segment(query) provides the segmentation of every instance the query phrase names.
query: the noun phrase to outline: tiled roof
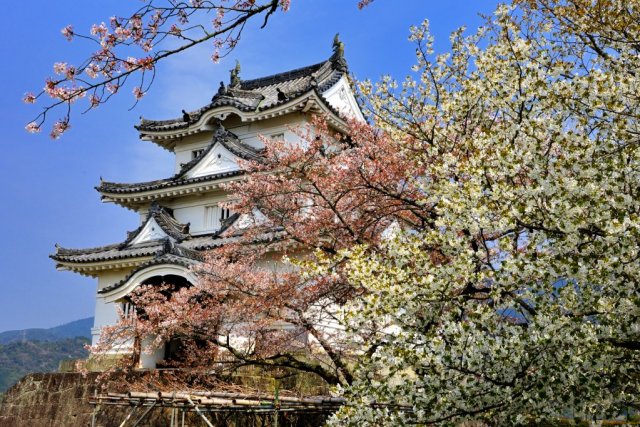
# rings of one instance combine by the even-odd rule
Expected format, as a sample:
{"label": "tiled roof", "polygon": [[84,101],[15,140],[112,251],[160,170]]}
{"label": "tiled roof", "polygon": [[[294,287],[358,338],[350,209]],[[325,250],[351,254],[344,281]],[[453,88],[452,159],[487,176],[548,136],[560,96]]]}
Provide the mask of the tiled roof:
{"label": "tiled roof", "polygon": [[215,145],[220,144],[237,156],[244,159],[255,159],[260,157],[260,151],[248,145],[241,142],[236,135],[225,129],[219,124],[208,147],[194,159],[183,165],[178,173],[169,178],[151,181],[135,183],[120,183],[101,181],[100,185],[94,188],[101,193],[109,193],[124,194],[148,191],[210,181],[240,175],[243,171],[231,171],[197,177],[189,178],[185,175],[192,169],[212,150]]}
{"label": "tiled roof", "polygon": [[238,170],[203,176],[185,179],[179,179],[171,178],[145,182],[135,183],[118,183],[103,181],[95,189],[101,193],[113,193],[120,194],[135,193],[154,190],[174,187],[191,184],[218,180],[219,179],[241,175],[244,172]]}
{"label": "tiled roof", "polygon": [[[205,236],[195,237],[178,244],[165,243],[165,250],[166,252],[145,263],[140,265],[121,280],[98,291],[99,294],[107,293],[117,289],[126,284],[133,275],[146,268],[157,265],[167,265],[165,264],[177,265],[188,268],[201,263],[203,261],[203,257],[200,251],[207,250],[237,241],[240,237],[237,234],[230,237],[219,238],[218,236],[224,229],[230,225],[231,221],[223,227],[223,229],[214,234]],[[277,239],[281,233],[275,232],[263,235],[262,239],[269,240]]]}
{"label": "tiled roof", "polygon": [[173,216],[173,211],[168,208],[160,206],[156,203],[152,203],[148,213],[147,218],[140,227],[133,231],[128,233],[127,239],[120,246],[125,247],[137,237],[151,219],[154,219],[163,231],[169,236],[179,242],[189,237],[189,224],[180,224]]}
{"label": "tiled roof", "polygon": [[[53,260],[61,262],[78,264],[117,260],[142,257],[153,256],[157,258],[167,254],[171,254],[195,260],[201,260],[201,256],[198,252],[198,242],[194,242],[186,245],[182,243],[174,243],[169,238],[165,238],[124,247],[122,243],[93,248],[81,249],[69,249],[56,246],[56,253],[50,256]],[[204,247],[215,247],[216,245],[203,244]],[[217,246],[224,244],[224,242],[219,242]]]}
{"label": "tiled roof", "polygon": [[260,157],[261,151],[253,147],[243,143],[240,140],[234,133],[225,129],[221,123],[217,123],[217,128],[213,135],[212,139],[208,146],[196,157],[189,162],[182,165],[180,171],[171,179],[182,178],[201,161],[218,143],[235,155],[243,159],[256,159]]}
{"label": "tiled roof", "polygon": [[185,122],[184,117],[168,120],[144,120],[135,128],[143,134],[147,132],[156,132],[176,130],[186,128],[192,123],[197,121],[204,113],[217,107],[230,106],[246,112],[264,111],[286,103],[299,97],[312,90],[316,90],[320,94],[335,84],[348,70],[344,57],[334,54],[330,59],[316,64],[269,76],[250,80],[241,80],[234,86],[222,86],[209,104],[199,109],[188,113],[190,120]]}
{"label": "tiled roof", "polygon": [[70,249],[56,246],[56,253],[49,256],[56,261],[70,263],[88,263],[117,260],[150,256],[161,255],[164,251],[164,241],[158,240],[143,243],[124,248],[121,243],[92,248],[80,249]]}
{"label": "tiled roof", "polygon": [[231,226],[239,215],[234,215],[224,222],[221,228],[214,233],[200,236],[191,236],[188,231],[188,225],[181,224],[174,219],[169,209],[152,204],[147,221],[153,217],[166,233],[177,241],[174,243],[168,238],[161,239],[130,245],[130,243],[141,230],[145,224],[129,234],[125,242],[92,248],[78,249],[68,249],[56,245],[56,253],[49,256],[56,261],[66,263],[81,264],[154,256],[156,259],[167,254],[171,254],[194,260],[201,260],[200,251],[222,246],[238,239],[235,237],[219,238],[219,234]]}

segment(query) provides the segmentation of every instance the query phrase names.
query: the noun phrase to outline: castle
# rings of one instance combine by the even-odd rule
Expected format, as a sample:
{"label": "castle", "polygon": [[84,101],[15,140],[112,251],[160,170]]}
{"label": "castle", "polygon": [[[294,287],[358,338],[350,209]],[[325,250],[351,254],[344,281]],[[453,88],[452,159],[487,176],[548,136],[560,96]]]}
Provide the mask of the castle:
{"label": "castle", "polygon": [[[242,80],[239,63],[232,69],[229,84],[220,83],[220,87],[208,105],[171,120],[144,120],[136,127],[142,140],[151,142],[175,154],[175,173],[171,177],[148,182],[124,183],[102,181],[96,188],[103,202],[111,202],[140,214],[140,226],[126,236],[122,242],[94,248],[72,249],[57,246],[52,257],[58,270],[68,270],[97,279],[95,322],[92,330],[93,344],[97,344],[102,326],[116,324],[120,311],[126,315],[130,309],[127,295],[140,285],[166,283],[182,286],[197,280],[189,268],[201,262],[203,252],[223,245],[233,238],[220,235],[239,217],[220,205],[231,196],[222,188],[223,184],[242,178],[243,173],[237,160],[258,158],[263,145],[260,138],[277,138],[294,143],[297,137],[291,129],[308,124],[313,115],[321,115],[335,130],[346,130],[345,116],[364,120],[351,88],[342,43],[335,38],[333,56],[320,63],[252,80]],[[167,349],[159,349],[152,354],[142,354],[141,367],[152,368],[167,356]]]}

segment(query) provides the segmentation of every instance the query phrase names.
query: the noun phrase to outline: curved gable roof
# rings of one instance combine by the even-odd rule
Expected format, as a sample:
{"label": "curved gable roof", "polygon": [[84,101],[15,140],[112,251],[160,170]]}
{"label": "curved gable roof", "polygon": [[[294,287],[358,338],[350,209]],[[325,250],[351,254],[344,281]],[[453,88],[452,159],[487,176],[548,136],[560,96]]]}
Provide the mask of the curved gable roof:
{"label": "curved gable roof", "polygon": [[198,166],[217,145],[220,145],[238,157],[244,159],[258,159],[260,156],[260,151],[240,141],[237,136],[219,124],[213,135],[211,142],[204,151],[191,161],[182,165],[180,171],[170,178],[136,183],[120,183],[103,181],[94,189],[103,194],[129,194],[155,190],[208,181],[236,176],[242,174],[241,170],[231,171],[226,171],[218,173],[195,177],[190,177],[188,173]]}
{"label": "curved gable roof", "polygon": [[342,76],[348,73],[348,67],[343,57],[334,54],[330,59],[316,64],[251,80],[240,80],[236,86],[221,86],[220,90],[213,96],[211,103],[188,113],[189,118],[186,122],[184,117],[166,120],[150,120],[142,119],[140,124],[135,127],[140,133],[140,137],[157,132],[164,132],[185,129],[200,119],[207,112],[216,108],[228,106],[244,112],[258,112],[272,109],[298,98],[312,90],[322,93],[337,83]]}

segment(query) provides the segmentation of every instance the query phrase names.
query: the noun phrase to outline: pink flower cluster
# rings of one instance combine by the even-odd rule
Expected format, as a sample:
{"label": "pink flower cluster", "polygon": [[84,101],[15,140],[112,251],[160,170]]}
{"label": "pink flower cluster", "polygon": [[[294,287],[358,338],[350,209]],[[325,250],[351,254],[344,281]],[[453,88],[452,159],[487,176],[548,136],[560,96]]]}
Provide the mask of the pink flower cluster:
{"label": "pink flower cluster", "polygon": [[119,89],[119,85],[114,83],[107,83],[105,86],[108,91],[113,94],[117,93],[117,92]]}
{"label": "pink flower cluster", "polygon": [[213,26],[216,30],[221,28],[223,23],[224,17],[224,11],[222,8],[218,8],[216,15],[216,17],[212,20],[212,24]]}
{"label": "pink flower cluster", "polygon": [[103,22],[98,25],[94,24],[91,28],[91,34],[98,37],[103,38],[107,35],[108,31],[108,29],[105,23]]}
{"label": "pink flower cluster", "polygon": [[84,73],[86,74],[91,78],[96,78],[100,69],[98,65],[93,62],[91,62],[86,68],[85,66]]}
{"label": "pink flower cluster", "polygon": [[134,87],[133,92],[135,99],[138,100],[142,98],[145,94],[145,92],[139,87]]}
{"label": "pink flower cluster", "polygon": [[36,123],[34,122],[30,122],[25,128],[28,132],[33,133],[37,133],[41,131],[41,130],[40,126]]}
{"label": "pink flower cluster", "polygon": [[89,99],[90,104],[90,108],[94,108],[98,106],[100,103],[100,99],[99,97],[95,95],[91,95]]}
{"label": "pink flower cluster", "polygon": [[65,75],[66,79],[69,80],[74,80],[77,72],[77,69],[73,66],[69,66],[67,63],[63,62],[58,62],[54,64],[53,69],[54,67],[54,72],[59,75]]}
{"label": "pink flower cluster", "polygon": [[69,41],[71,41],[73,37],[74,33],[73,28],[71,25],[68,25],[62,29],[61,32],[64,37]]}
{"label": "pink flower cluster", "polygon": [[70,128],[70,126],[68,122],[68,119],[63,119],[65,120],[60,120],[55,123],[52,130],[49,136],[53,139],[57,139],[66,131]]}
{"label": "pink flower cluster", "polygon": [[28,104],[32,104],[36,102],[36,97],[33,93],[29,92],[25,94],[22,101]]}
{"label": "pink flower cluster", "polygon": [[[257,0],[221,0],[215,3],[204,0],[192,0],[181,2],[168,2],[167,6],[158,6],[151,1],[142,0],[146,4],[127,17],[112,16],[108,21],[92,24],[88,34],[76,34],[73,27],[69,25],[61,29],[61,33],[68,41],[77,36],[93,40],[101,46],[92,53],[78,67],[65,62],[57,62],[52,66],[56,77],[48,78],[42,92],[25,94],[23,101],[32,105],[43,93],[57,100],[46,106],[35,122],[41,124],[48,110],[56,107],[62,103],[70,103],[89,95],[89,108],[96,107],[118,91],[131,74],[139,72],[140,81],[132,91],[136,99],[143,97],[147,91],[145,72],[154,70],[155,62],[168,54],[176,53],[183,49],[163,51],[154,54],[150,53],[168,36],[173,36],[181,41],[209,40],[211,28],[207,30],[199,25],[184,29],[192,16],[209,12],[213,14],[211,24],[216,32],[222,32],[213,40],[214,48],[211,58],[216,63],[229,51],[235,47],[240,35],[232,24],[239,18],[260,6],[263,13],[270,10],[270,2],[259,5]],[[68,126],[68,115],[66,120],[57,124],[51,135],[55,138],[59,137]],[[290,0],[277,0],[279,8],[286,11],[290,6]],[[149,53],[139,59],[131,48],[137,48]],[[202,29],[204,35],[197,35],[198,29]]]}
{"label": "pink flower cluster", "polygon": [[[54,81],[50,79],[47,79],[43,92],[48,94],[52,98],[57,99],[62,101],[73,102],[79,98],[85,97],[84,87],[72,86],[67,87],[59,85],[64,81]],[[26,98],[24,102],[27,102]]]}
{"label": "pink flower cluster", "polygon": [[59,75],[65,74],[67,70],[68,65],[64,62],[55,62],[53,66],[54,72]]}

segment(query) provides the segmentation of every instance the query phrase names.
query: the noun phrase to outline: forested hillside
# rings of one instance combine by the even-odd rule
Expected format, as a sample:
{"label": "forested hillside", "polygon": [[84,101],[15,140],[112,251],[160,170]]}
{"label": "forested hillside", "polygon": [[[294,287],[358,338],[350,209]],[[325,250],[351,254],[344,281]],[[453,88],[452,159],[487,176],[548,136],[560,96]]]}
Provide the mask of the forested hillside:
{"label": "forested hillside", "polygon": [[90,341],[82,336],[58,341],[31,341],[15,342],[4,345],[0,343],[0,393],[4,392],[12,385],[25,375],[32,372],[52,372],[57,370],[60,361],[64,359],[76,359],[86,357],[88,353],[83,346]]}
{"label": "forested hillside", "polygon": [[7,344],[13,342],[28,340],[35,341],[56,341],[69,338],[82,337],[91,338],[90,330],[93,325],[93,317],[75,321],[51,328],[46,329],[42,328],[33,328],[29,329],[0,332],[0,344]]}
{"label": "forested hillside", "polygon": [[90,340],[90,330],[93,324],[93,318],[86,318],[48,329],[41,328],[7,331],[0,333],[0,394],[6,390],[26,374],[34,372],[51,372],[56,371],[61,360],[66,359],[75,359],[87,357],[87,351],[83,348]]}

